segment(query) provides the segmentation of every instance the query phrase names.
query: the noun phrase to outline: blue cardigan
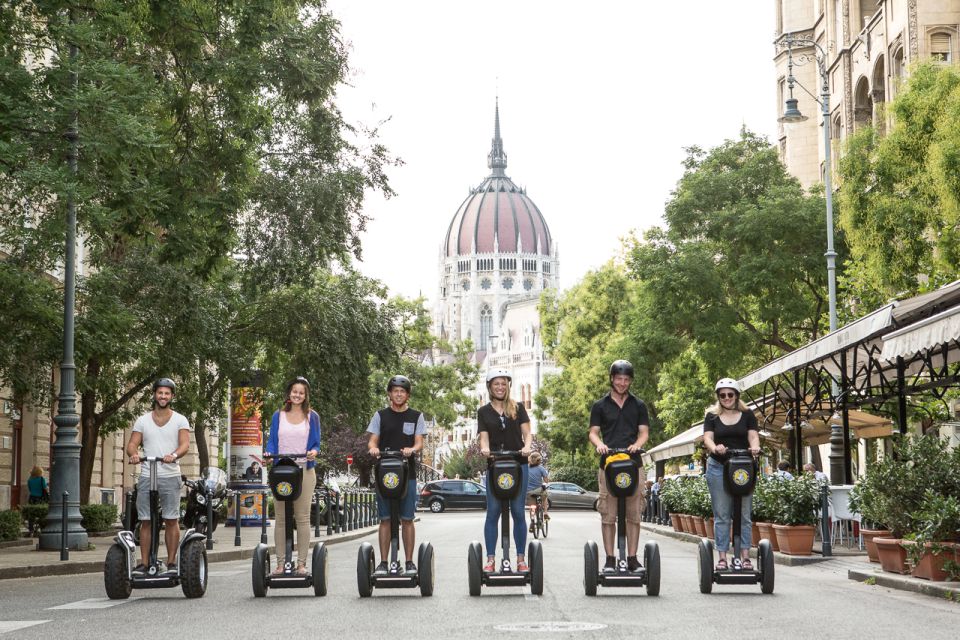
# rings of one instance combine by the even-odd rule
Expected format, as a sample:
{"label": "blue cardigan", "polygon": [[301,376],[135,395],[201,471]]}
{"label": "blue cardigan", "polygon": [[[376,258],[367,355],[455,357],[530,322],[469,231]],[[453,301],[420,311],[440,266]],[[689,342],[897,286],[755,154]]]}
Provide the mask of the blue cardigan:
{"label": "blue cardigan", "polygon": [[[319,452],[321,428],[319,417],[317,413],[311,410],[309,416],[309,431],[307,440],[306,451],[315,450]],[[278,452],[278,439],[280,410],[273,414],[267,441],[264,452],[275,456]],[[315,466],[314,462],[308,460],[306,469],[311,469]]]}

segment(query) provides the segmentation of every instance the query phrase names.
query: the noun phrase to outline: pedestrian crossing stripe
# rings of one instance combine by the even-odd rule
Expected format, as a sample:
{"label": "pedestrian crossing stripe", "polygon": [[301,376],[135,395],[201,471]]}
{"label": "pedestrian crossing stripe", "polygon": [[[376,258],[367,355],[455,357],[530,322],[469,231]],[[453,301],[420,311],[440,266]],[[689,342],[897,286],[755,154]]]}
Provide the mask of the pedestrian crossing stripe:
{"label": "pedestrian crossing stripe", "polygon": [[107,598],[91,598],[57,606],[49,607],[46,610],[69,610],[92,609],[103,609],[108,608],[128,602],[140,599],[141,598],[130,598],[122,600],[114,600]]}
{"label": "pedestrian crossing stripe", "polygon": [[16,631],[33,626],[50,622],[50,620],[41,620],[19,621],[11,620],[13,621],[0,621],[0,634],[4,634],[9,632]]}

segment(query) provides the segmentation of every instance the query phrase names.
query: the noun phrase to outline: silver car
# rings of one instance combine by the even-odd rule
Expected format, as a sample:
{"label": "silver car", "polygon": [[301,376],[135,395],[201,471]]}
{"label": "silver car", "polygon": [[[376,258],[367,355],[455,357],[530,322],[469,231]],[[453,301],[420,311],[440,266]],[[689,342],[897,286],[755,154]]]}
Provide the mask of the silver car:
{"label": "silver car", "polygon": [[557,508],[596,509],[599,493],[592,491],[588,491],[576,484],[567,482],[551,482],[547,483],[548,493],[548,497],[550,508]]}

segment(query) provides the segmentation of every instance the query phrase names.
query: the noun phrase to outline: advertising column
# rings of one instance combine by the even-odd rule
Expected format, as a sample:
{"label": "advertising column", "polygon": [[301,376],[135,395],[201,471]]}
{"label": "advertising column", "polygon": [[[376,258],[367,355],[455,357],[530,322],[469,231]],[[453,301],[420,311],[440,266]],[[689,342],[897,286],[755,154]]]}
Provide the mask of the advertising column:
{"label": "advertising column", "polygon": [[[240,499],[240,518],[242,526],[252,525],[261,526],[262,511],[261,492],[265,487],[265,470],[262,456],[263,448],[263,434],[261,428],[262,390],[258,387],[234,387],[231,392],[230,433],[229,437],[230,445],[229,478],[231,488],[236,490],[235,499]],[[232,522],[235,511],[235,505],[230,505],[229,517]]]}

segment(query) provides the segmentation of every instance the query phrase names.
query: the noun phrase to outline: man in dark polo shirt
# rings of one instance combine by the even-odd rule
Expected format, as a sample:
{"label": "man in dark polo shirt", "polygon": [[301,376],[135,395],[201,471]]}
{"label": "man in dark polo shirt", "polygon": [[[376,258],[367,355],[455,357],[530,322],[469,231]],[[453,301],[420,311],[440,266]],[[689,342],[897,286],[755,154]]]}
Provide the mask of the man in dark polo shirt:
{"label": "man in dark polo shirt", "polygon": [[[601,457],[598,475],[599,495],[598,509],[600,513],[603,543],[606,556],[604,572],[616,571],[614,543],[617,514],[617,499],[609,494],[603,468],[609,449],[625,448],[636,458],[648,438],[649,423],[648,412],[644,403],[628,392],[634,377],[633,365],[625,360],[617,360],[610,367],[610,392],[592,405],[591,411],[589,439]],[[635,494],[626,500],[626,533],[629,571],[635,571],[641,567],[637,554],[644,498],[642,489],[638,488]]]}
{"label": "man in dark polo shirt", "polygon": [[[405,573],[416,573],[416,567],[413,561],[415,540],[414,520],[417,498],[416,464],[418,452],[422,451],[426,429],[423,414],[408,407],[408,402],[412,386],[409,379],[401,375],[396,375],[389,380],[386,386],[390,405],[374,414],[366,432],[370,433],[367,450],[375,458],[379,458],[381,449],[399,451],[406,457],[409,468],[407,493],[400,503],[401,535],[406,558]],[[379,534],[380,562],[374,571],[378,574],[387,574],[388,568],[386,560],[389,556],[390,536],[390,504],[377,493],[376,498],[380,520]]]}

